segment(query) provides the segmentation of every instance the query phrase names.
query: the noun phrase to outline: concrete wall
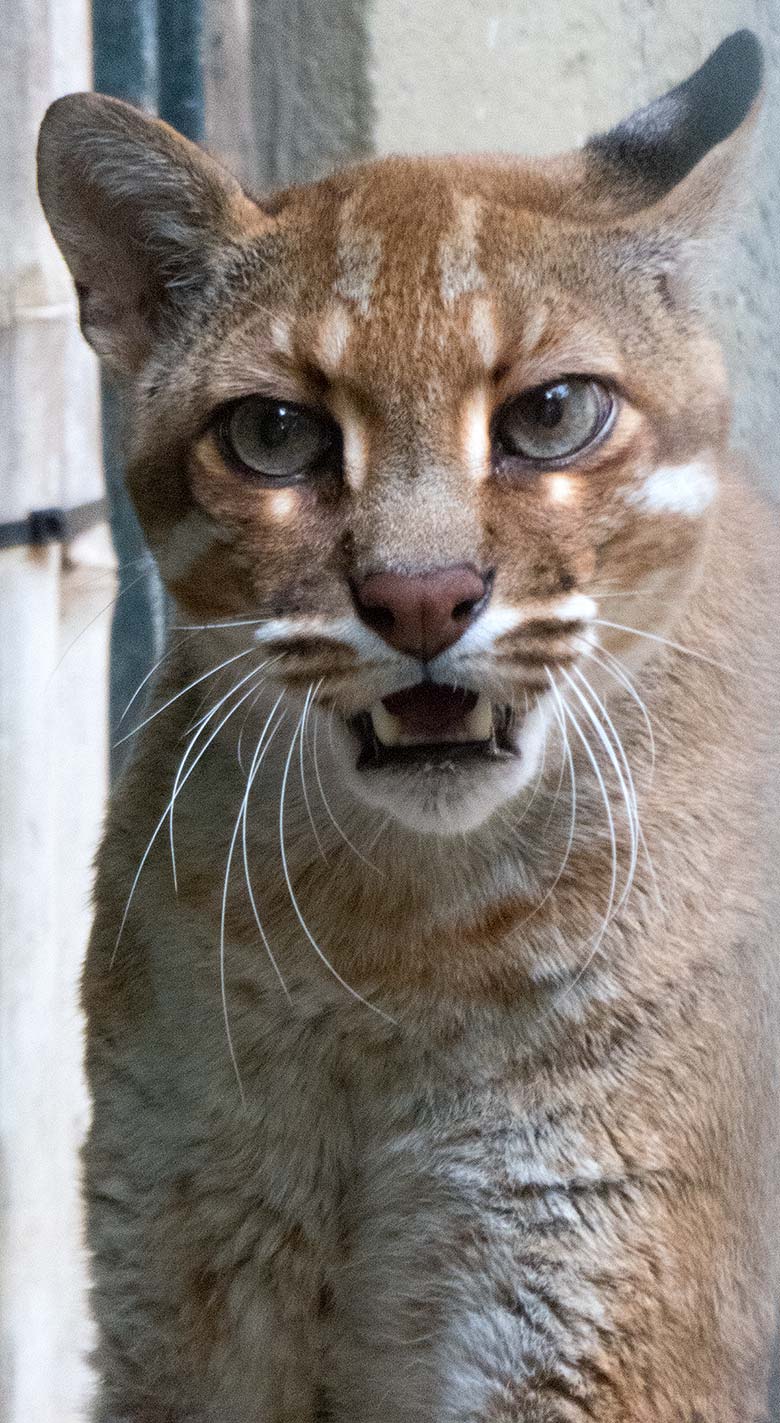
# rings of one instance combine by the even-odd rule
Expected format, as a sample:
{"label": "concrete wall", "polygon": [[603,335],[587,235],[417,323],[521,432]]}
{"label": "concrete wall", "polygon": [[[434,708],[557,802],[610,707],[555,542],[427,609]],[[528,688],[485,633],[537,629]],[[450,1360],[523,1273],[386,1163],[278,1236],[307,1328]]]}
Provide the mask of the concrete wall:
{"label": "concrete wall", "polygon": [[750,202],[741,217],[733,249],[723,261],[717,311],[732,371],[735,400],[735,438],[752,453],[760,482],[780,495],[780,338],[776,320],[780,293],[780,0],[549,0],[542,4],[518,0],[374,0],[372,20],[373,70],[378,151],[500,150],[544,155],[576,145],[688,75],[727,33],[746,24],[758,32],[767,46],[769,66],[767,101]]}

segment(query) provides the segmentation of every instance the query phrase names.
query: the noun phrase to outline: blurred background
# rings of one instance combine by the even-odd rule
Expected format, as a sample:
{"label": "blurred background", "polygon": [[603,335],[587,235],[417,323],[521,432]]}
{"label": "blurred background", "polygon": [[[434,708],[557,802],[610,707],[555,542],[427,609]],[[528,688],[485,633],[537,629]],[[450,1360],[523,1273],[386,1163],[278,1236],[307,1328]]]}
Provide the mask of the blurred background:
{"label": "blurred background", "polygon": [[223,159],[251,189],[307,178],[362,152],[496,150],[543,154],[576,145],[687,76],[728,32],[747,24],[767,45],[769,72],[766,111],[750,190],[718,273],[715,308],[733,376],[735,442],[748,453],[755,480],[775,500],[780,492],[780,28],[780,0],[548,0],[545,5],[499,0],[93,0],[0,0],[4,44],[0,60],[0,146],[2,150],[0,392],[0,1418],[3,1423],[74,1423],[85,1416],[87,1330],[78,1196],[78,1146],[89,1112],[81,1078],[77,980],[89,923],[90,868],[110,780],[126,754],[121,711],[158,656],[165,615],[157,581],[123,492],[118,410],[77,330],[74,294],[34,196],[36,129],[49,102],[64,92],[95,87],[157,112]]}

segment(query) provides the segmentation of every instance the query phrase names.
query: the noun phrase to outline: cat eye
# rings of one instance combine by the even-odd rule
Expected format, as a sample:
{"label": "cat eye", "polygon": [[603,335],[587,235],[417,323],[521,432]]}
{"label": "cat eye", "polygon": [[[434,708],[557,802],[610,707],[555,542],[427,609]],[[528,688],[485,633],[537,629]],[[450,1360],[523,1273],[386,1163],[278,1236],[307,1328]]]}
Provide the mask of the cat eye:
{"label": "cat eye", "polygon": [[259,396],[251,396],[233,403],[223,411],[217,427],[218,438],[228,458],[246,473],[274,482],[293,482],[306,475],[320,464],[337,440],[337,431],[332,422],[316,412],[296,404]]}
{"label": "cat eye", "polygon": [[494,422],[493,436],[500,455],[538,465],[549,463],[560,464],[589,447],[605,432],[615,409],[615,396],[595,379],[571,376],[526,391],[503,406]]}

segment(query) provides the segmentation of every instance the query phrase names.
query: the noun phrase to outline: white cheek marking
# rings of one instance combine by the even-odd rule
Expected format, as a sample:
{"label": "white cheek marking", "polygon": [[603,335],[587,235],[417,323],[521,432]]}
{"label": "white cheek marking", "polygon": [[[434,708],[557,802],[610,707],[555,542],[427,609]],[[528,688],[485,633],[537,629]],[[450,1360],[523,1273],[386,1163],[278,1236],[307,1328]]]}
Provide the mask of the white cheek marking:
{"label": "white cheek marking", "polygon": [[694,518],[703,514],[712,503],[717,491],[717,481],[711,466],[705,461],[695,461],[687,465],[659,467],[646,476],[638,487],[628,491],[625,498],[628,503],[652,513],[672,513]]}
{"label": "white cheek marking", "polygon": [[335,619],[315,614],[298,616],[284,616],[268,619],[255,628],[253,635],[257,642],[266,642],[279,638],[286,638],[292,636],[340,636],[343,619]]}
{"label": "white cheek marking", "polygon": [[458,195],[456,202],[456,218],[450,233],[443,240],[439,248],[440,288],[442,301],[447,305],[452,305],[459,296],[476,293],[485,289],[486,279],[477,261],[478,228],[482,205],[479,197]]}
{"label": "white cheek marking", "polygon": [[540,619],[554,618],[564,622],[588,621],[596,617],[598,609],[597,603],[590,596],[580,593],[576,593],[563,598],[553,599],[546,603],[539,603],[523,610],[523,621],[534,621]]}
{"label": "white cheek marking", "polygon": [[453,647],[452,653],[457,656],[491,650],[496,640],[504,634],[516,629],[523,620],[522,610],[493,601],[487,608],[466,631]]}
{"label": "white cheek marking", "polygon": [[560,620],[563,629],[567,624],[575,622],[590,622],[597,614],[597,603],[585,594],[573,594],[562,598],[557,598],[520,607],[494,602],[477,619],[452,648],[452,656],[457,657],[492,650],[495,642],[504,635],[528,623],[540,620]]}
{"label": "white cheek marking", "polygon": [[319,363],[325,375],[332,379],[338,372],[343,361],[352,331],[352,319],[343,305],[338,304],[327,313],[322,322],[318,334],[316,348]]}
{"label": "white cheek marking", "polygon": [[498,349],[498,336],[492,303],[488,297],[475,296],[473,301],[470,319],[471,333],[486,370],[491,370],[495,365]]}
{"label": "white cheek marking", "polygon": [[283,522],[296,512],[298,501],[296,494],[289,488],[276,491],[268,491],[265,502],[265,511],[268,516],[276,521]]}
{"label": "white cheek marking", "polygon": [[547,496],[551,502],[558,504],[568,504],[575,498],[578,487],[572,477],[561,473],[547,475],[544,487]]}
{"label": "white cheek marking", "polygon": [[343,299],[355,304],[362,315],[368,314],[382,263],[382,242],[379,234],[360,226],[357,216],[358,198],[355,193],[342,204],[339,226],[339,237],[336,256],[338,274],[333,291]]}
{"label": "white cheek marking", "polygon": [[487,393],[481,389],[469,399],[465,407],[463,423],[463,445],[465,461],[472,478],[476,481],[483,481],[490,473],[490,444]]}
{"label": "white cheek marking", "polygon": [[[461,655],[490,651],[498,638],[526,623],[542,618],[559,618],[563,626],[570,622],[591,620],[597,613],[597,603],[587,595],[575,594],[519,608],[494,601],[450,650],[436,659],[439,667],[446,665],[445,659],[457,661]],[[324,615],[310,614],[269,619],[254,628],[253,637],[259,643],[269,643],[281,638],[296,637],[330,637],[349,646],[368,660],[377,659],[419,671],[417,659],[394,652],[385,642],[354,615],[346,614],[334,618]]]}
{"label": "white cheek marking", "polygon": [[253,633],[254,639],[261,644],[272,643],[278,639],[311,637],[320,638],[331,638],[350,647],[367,660],[392,660],[399,664],[414,667],[418,665],[414,659],[393,653],[381,638],[352,615],[345,615],[334,618],[323,615],[310,614],[269,619],[256,627]]}

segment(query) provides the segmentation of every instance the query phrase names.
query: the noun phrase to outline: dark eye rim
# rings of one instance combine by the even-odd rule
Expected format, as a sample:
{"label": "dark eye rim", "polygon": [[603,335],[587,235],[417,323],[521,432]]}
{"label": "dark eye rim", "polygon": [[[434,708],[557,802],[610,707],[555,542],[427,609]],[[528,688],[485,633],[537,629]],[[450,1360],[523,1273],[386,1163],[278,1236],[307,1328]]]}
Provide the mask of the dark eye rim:
{"label": "dark eye rim", "polygon": [[[240,396],[222,405],[212,416],[209,424],[223,460],[236,473],[252,482],[275,488],[302,483],[333,462],[332,457],[334,449],[340,450],[341,434],[338,424],[325,412],[317,408],[300,402],[258,392]],[[287,474],[274,475],[255,468],[244,461],[235,449],[229,433],[230,422],[237,409],[249,402],[259,402],[271,409],[282,407],[304,416],[319,426],[326,438],[316,456],[298,470]]]}
{"label": "dark eye rim", "polygon": [[[567,372],[519,391],[503,400],[491,419],[491,446],[495,466],[500,469],[546,472],[565,469],[600,447],[607,439],[613,430],[621,402],[620,393],[614,385],[603,378],[584,372]],[[499,429],[500,419],[514,403],[526,396],[566,383],[575,383],[595,386],[603,398],[603,417],[594,433],[574,449],[565,454],[546,458],[521,455],[508,450],[502,445]]]}

